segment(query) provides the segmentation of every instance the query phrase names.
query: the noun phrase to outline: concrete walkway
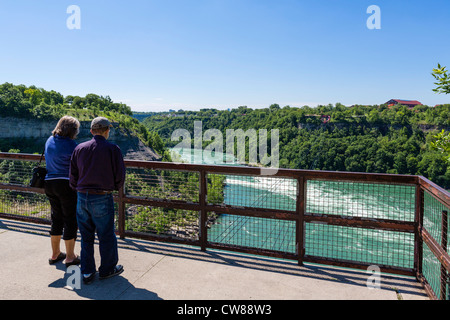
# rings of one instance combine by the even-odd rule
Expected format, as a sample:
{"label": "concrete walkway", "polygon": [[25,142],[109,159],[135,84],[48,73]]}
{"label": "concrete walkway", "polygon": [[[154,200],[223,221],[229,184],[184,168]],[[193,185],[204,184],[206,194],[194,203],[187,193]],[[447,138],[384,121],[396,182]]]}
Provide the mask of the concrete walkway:
{"label": "concrete walkway", "polygon": [[[381,289],[369,289],[366,284],[369,274],[364,271],[357,271],[314,265],[298,266],[295,261],[287,261],[215,251],[202,252],[198,248],[131,239],[119,240],[119,259],[125,270],[121,275],[107,280],[96,279],[91,285],[81,285],[81,289],[69,290],[65,287],[72,274],[67,273],[64,264],[49,265],[50,248],[49,227],[45,226],[9,220],[0,219],[0,300],[81,300],[85,299],[104,300],[398,300],[428,300],[427,296],[421,286],[412,278],[387,275],[381,275]],[[77,241],[76,252],[80,251],[80,245]],[[99,262],[98,247],[96,247],[97,261]]]}

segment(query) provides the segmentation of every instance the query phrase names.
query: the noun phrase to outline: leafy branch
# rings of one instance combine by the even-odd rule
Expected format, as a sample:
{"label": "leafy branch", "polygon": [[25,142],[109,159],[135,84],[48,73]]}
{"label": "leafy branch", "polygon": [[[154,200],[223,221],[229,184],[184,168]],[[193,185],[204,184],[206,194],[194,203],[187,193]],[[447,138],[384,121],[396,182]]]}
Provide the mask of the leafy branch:
{"label": "leafy branch", "polygon": [[434,83],[437,87],[433,89],[433,91],[440,94],[440,93],[449,94],[450,92],[450,77],[448,73],[448,71],[445,66],[443,67],[438,63],[438,67],[433,69],[432,76],[438,81]]}
{"label": "leafy branch", "polygon": [[434,149],[440,151],[444,156],[449,163],[450,161],[450,133],[443,130],[441,132],[434,136],[433,137],[433,141],[430,142],[430,146]]}
{"label": "leafy branch", "polygon": [[[433,91],[440,94],[440,93],[449,94],[450,92],[450,77],[447,70],[445,66],[443,67],[438,63],[437,68],[433,69],[432,76],[438,81],[434,83],[437,87]],[[432,148],[441,152],[449,163],[450,161],[450,132],[446,133],[443,129],[439,134],[433,136],[433,140],[430,144]]]}

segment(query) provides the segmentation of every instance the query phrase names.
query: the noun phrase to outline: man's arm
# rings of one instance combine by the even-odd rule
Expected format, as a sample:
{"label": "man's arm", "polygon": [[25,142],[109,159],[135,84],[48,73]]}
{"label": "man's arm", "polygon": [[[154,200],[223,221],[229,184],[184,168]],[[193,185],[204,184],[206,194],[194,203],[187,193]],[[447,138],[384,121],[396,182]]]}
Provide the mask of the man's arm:
{"label": "man's arm", "polygon": [[126,170],[125,167],[122,153],[119,147],[117,145],[114,151],[113,167],[114,171],[114,178],[115,190],[118,190],[124,185],[125,181]]}

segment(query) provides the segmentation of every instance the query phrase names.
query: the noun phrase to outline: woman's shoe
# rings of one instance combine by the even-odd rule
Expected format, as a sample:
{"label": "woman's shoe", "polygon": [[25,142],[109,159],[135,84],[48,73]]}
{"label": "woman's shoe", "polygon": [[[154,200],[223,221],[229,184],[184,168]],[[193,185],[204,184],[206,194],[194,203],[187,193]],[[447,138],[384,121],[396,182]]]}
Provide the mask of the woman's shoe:
{"label": "woman's shoe", "polygon": [[52,265],[66,258],[66,254],[61,252],[56,259],[49,259],[49,264]]}
{"label": "woman's shoe", "polygon": [[65,265],[67,267],[71,266],[72,265],[79,265],[81,261],[80,260],[79,256],[76,256],[74,260],[70,262],[66,262]]}

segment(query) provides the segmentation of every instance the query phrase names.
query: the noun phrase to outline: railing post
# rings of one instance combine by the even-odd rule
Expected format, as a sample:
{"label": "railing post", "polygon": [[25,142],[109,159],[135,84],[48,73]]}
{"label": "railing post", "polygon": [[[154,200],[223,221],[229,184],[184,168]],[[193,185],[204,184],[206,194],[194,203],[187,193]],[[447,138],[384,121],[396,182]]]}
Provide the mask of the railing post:
{"label": "railing post", "polygon": [[297,187],[296,210],[297,217],[296,234],[296,243],[298,259],[298,265],[303,265],[303,260],[305,252],[304,247],[304,225],[305,203],[306,195],[305,180],[303,176],[297,178]]}
{"label": "railing post", "polygon": [[200,177],[199,186],[200,188],[199,193],[200,215],[199,223],[200,231],[200,243],[201,249],[202,251],[206,251],[207,238],[207,228],[206,223],[207,221],[206,202],[207,186],[206,173],[204,170],[200,170]]}
{"label": "railing post", "polygon": [[121,187],[118,192],[118,231],[120,239],[124,239],[125,237],[125,212],[124,193],[124,187]]}
{"label": "railing post", "polygon": [[423,242],[422,233],[423,223],[424,203],[423,199],[424,197],[424,193],[419,181],[416,185],[415,196],[415,235],[414,258],[414,269],[416,273],[416,277],[420,278],[422,274],[423,258]]}
{"label": "railing post", "polygon": [[[442,248],[446,253],[447,251],[448,229],[448,212],[444,210],[442,212],[441,234],[441,244]],[[442,263],[441,266],[441,277],[440,298],[442,300],[447,300],[447,288],[448,280],[449,280],[447,271],[444,265]]]}

